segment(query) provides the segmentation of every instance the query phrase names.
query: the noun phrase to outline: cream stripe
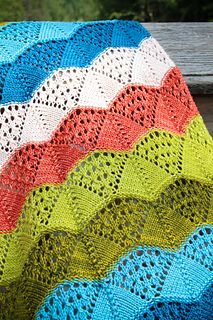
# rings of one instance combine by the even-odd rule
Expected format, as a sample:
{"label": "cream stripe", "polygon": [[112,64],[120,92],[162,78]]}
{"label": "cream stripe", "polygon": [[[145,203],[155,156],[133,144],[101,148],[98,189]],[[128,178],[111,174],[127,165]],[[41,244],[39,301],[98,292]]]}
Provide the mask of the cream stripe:
{"label": "cream stripe", "polygon": [[108,49],[99,56],[97,58],[89,68],[76,68],[60,69],[54,72],[50,78],[46,79],[28,103],[7,105],[1,105],[1,124],[0,139],[1,143],[0,158],[0,166],[3,166],[15,149],[26,143],[43,141],[47,140],[65,115],[77,106],[88,106],[98,108],[107,108],[110,102],[124,86],[131,83],[154,86],[155,87],[160,86],[163,78],[170,68],[175,66],[174,62],[170,59],[163,49],[155,39],[152,37],[142,41],[140,47],[136,49],[122,48]]}

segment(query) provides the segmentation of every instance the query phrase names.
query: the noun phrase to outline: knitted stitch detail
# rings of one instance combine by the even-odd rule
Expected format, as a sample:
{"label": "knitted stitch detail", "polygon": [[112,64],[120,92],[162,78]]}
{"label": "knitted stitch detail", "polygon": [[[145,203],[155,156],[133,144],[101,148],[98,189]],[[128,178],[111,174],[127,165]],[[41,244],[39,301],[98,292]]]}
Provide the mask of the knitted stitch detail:
{"label": "knitted stitch detail", "polygon": [[[60,69],[44,82],[28,103],[24,104],[2,105],[0,110],[1,116],[1,126],[0,137],[1,141],[0,158],[0,166],[6,161],[12,152],[22,144],[31,141],[42,141],[47,140],[58,124],[74,107],[83,106],[83,107],[108,108],[119,92],[123,90],[129,84],[147,85],[157,87],[163,86],[164,77],[168,78],[167,73],[175,65],[153,38],[149,38],[143,41],[138,49],[117,48],[108,50],[99,56],[89,68],[76,68]],[[177,70],[176,81],[174,76],[174,84],[180,79],[179,87],[182,93],[187,95],[188,90],[178,69]],[[8,126],[8,118],[12,119],[11,124]],[[115,63],[120,65],[115,70]],[[54,114],[54,118],[50,118],[50,114]],[[157,55],[152,53],[157,51]],[[151,68],[150,65],[157,66]],[[173,88],[173,96],[175,92]],[[109,64],[111,67],[109,71]]]}
{"label": "knitted stitch detail", "polygon": [[[89,66],[96,57],[108,48],[124,47],[137,48],[144,39],[150,37],[149,32],[140,24],[136,22],[126,22],[114,20],[113,21],[81,23],[75,23],[71,24],[72,33],[67,35],[65,39],[59,39],[53,40],[52,35],[50,40],[39,41],[39,36],[35,44],[33,42],[30,47],[20,54],[12,62],[3,64],[0,68],[0,103],[19,102],[23,102],[31,98],[34,92],[47,77],[55,70],[59,68],[76,67],[84,67]],[[17,32],[19,31],[20,24],[16,24]]]}
{"label": "knitted stitch detail", "polygon": [[[205,240],[208,244],[213,240],[212,235],[212,228],[201,228],[191,236],[181,250],[175,252],[163,251],[158,248],[140,246],[131,251],[120,259],[113,269],[109,271],[106,277],[98,281],[87,281],[87,279],[74,279],[72,282],[66,281],[59,285],[46,299],[44,305],[38,313],[37,320],[50,314],[57,319],[61,319],[57,316],[57,309],[60,310],[59,314],[66,319],[67,313],[71,318],[75,312],[76,319],[84,319],[88,314],[88,308],[92,308],[90,314],[92,319],[99,319],[96,315],[96,307],[99,314],[104,310],[105,319],[134,319],[139,308],[147,308],[155,296],[155,301],[190,301],[197,300],[198,298],[210,284],[213,279],[210,264],[211,258],[212,246],[204,249],[206,259],[202,262],[202,255],[199,251],[198,246],[204,246]],[[91,307],[91,297],[95,295],[94,305]],[[182,297],[178,298],[180,289],[182,293]],[[110,304],[113,309],[104,307]],[[86,307],[82,309],[82,304]],[[210,233],[209,237],[206,232]]]}
{"label": "knitted stitch detail", "polygon": [[[38,243],[41,245],[43,237],[42,234],[59,230],[65,230],[70,233],[68,238],[73,240],[62,239],[60,242],[78,244],[85,241],[88,245],[93,243],[93,248],[100,273],[105,273],[107,269],[127,248],[139,243],[145,243],[149,245],[155,245],[170,248],[177,247],[194,228],[202,223],[212,223],[213,213],[211,208],[212,192],[211,187],[189,180],[182,179],[177,180],[166,188],[155,201],[149,201],[139,198],[116,198],[102,206],[91,206],[90,212],[91,218],[87,216],[83,203],[78,202],[76,208],[72,208],[69,202],[65,208],[63,213],[60,205],[63,201],[56,198],[51,199],[49,195],[49,211],[45,205],[48,205],[46,200],[43,207],[41,206],[37,207],[32,204],[41,203],[44,196],[38,189],[38,195],[34,194],[33,200],[29,199],[23,211],[16,229],[12,234],[4,234],[0,235],[1,247],[0,252],[6,261],[1,260],[1,273],[0,278],[2,282],[7,283],[15,278],[19,277],[25,263],[28,258],[33,247]],[[20,244],[19,239],[28,239],[19,250]],[[91,277],[93,273],[89,274],[85,271],[82,276]],[[101,251],[102,247],[111,248],[103,253]],[[98,261],[100,253],[106,258]],[[76,210],[76,209],[81,210],[81,218]],[[54,248],[54,243],[48,245]],[[191,202],[193,202],[193,212],[191,206]],[[69,196],[68,191],[64,198]],[[86,270],[84,265],[81,270]],[[88,260],[87,265],[91,264]],[[78,245],[76,250],[79,250]],[[14,263],[16,267],[14,270]]]}
{"label": "knitted stitch detail", "polygon": [[[40,188],[43,199],[41,206],[49,207],[50,199],[56,198],[59,202],[66,198],[66,193],[69,192],[72,197],[72,209],[77,205],[75,199],[87,201],[87,205],[91,204],[94,209],[94,203],[104,205],[105,201],[109,201],[111,196],[116,195],[116,196],[131,195],[135,197],[142,196],[146,199],[155,199],[157,194],[167,185],[179,177],[195,179],[204,183],[212,183],[213,168],[211,165],[211,159],[207,156],[212,153],[212,148],[213,142],[207,130],[204,130],[202,118],[199,115],[192,119],[188,126],[184,136],[173,134],[163,130],[156,129],[152,130],[139,140],[131,151],[117,151],[101,150],[100,152],[94,151],[85,156],[85,150],[82,151],[75,147],[70,149],[69,145],[66,147],[62,144],[57,145],[57,154],[54,150],[51,154],[51,149],[48,150],[48,157],[42,157],[40,145],[37,149],[33,144],[31,152],[35,150],[35,160],[27,166],[26,165],[30,159],[29,155],[20,162],[20,167],[25,164],[25,184],[21,177],[16,180],[17,173],[14,174],[15,180],[2,177],[2,181],[1,195],[4,200],[0,209],[1,216],[1,231],[12,230],[15,226],[21,210],[26,198],[26,191],[31,189],[36,177],[28,174],[33,170],[33,166],[40,166],[40,171],[36,184],[44,183],[49,177],[52,184],[60,181],[66,179],[61,185],[57,186],[46,185]],[[81,158],[85,159],[72,168],[74,163]],[[47,170],[52,174],[46,175]],[[206,155],[206,159],[199,155]],[[32,198],[36,191],[32,191]],[[51,160],[48,164],[49,154]]]}
{"label": "knitted stitch detail", "polygon": [[[15,204],[16,209],[2,207],[0,210],[0,216],[6,216],[8,211],[17,215],[20,210],[27,193],[31,191],[33,187],[37,186],[45,182],[54,183],[62,182],[66,177],[68,171],[75,163],[89,152],[97,149],[120,150],[129,150],[138,139],[152,127],[170,130],[181,134],[185,129],[184,127],[191,117],[199,112],[191,99],[182,100],[179,104],[176,104],[176,110],[173,109],[172,103],[170,111],[176,119],[172,122],[168,120],[166,124],[162,119],[162,114],[168,106],[167,101],[172,102],[174,98],[168,93],[171,79],[177,75],[179,71],[173,70],[168,76],[168,80],[165,80],[165,86],[159,89],[148,88],[140,86],[129,86],[122,92],[118,95],[107,111],[89,109],[76,109],[64,119],[62,123],[53,135],[50,140],[39,144],[32,143],[17,150],[10,161],[6,165],[3,169],[0,178],[1,185],[0,190],[0,194],[5,198],[14,197],[14,190],[18,198]],[[55,165],[57,163],[57,173],[50,175],[49,173]],[[112,139],[112,131],[117,137],[117,139]],[[141,101],[145,101],[141,109]],[[183,114],[185,115],[184,122],[182,122]]]}
{"label": "knitted stitch detail", "polygon": [[[118,303],[122,309],[127,298],[132,313],[136,312],[140,306],[144,308],[153,301],[153,296],[161,301],[182,301],[184,296],[184,301],[189,301],[196,300],[202,293],[212,280],[212,273],[211,256],[213,239],[212,236],[213,231],[211,226],[206,226],[197,228],[181,246],[179,250],[163,250],[158,247],[142,246],[138,246],[131,250],[120,259],[113,268],[110,269],[104,277],[100,279],[100,276],[94,256],[93,251],[87,250],[86,243],[86,238],[84,243],[76,242],[76,252],[74,252],[72,247],[67,251],[69,244],[74,243],[66,232],[55,232],[52,234],[46,234],[33,251],[18,282],[5,287],[2,295],[2,299],[12,299],[14,302],[13,317],[19,319],[18,313],[26,308],[25,312],[34,312],[39,300],[48,292],[51,286],[56,286],[56,282],[60,282],[63,278],[63,274],[66,273],[72,281],[59,286],[65,291],[65,295],[72,295],[71,299],[73,303],[67,311],[71,313],[80,301],[74,298],[80,294],[89,299],[93,295],[91,291],[99,287],[103,283],[110,284],[109,291],[115,291],[115,299],[123,292],[123,302]],[[84,270],[94,274],[87,279],[86,273],[78,274]],[[39,288],[39,296],[32,294],[33,288]],[[41,272],[38,279],[34,269],[39,267]],[[57,308],[48,306],[46,313]],[[88,289],[91,293],[85,291],[85,281],[88,285]],[[48,264],[50,254],[54,263]],[[183,296],[179,298],[178,291],[180,288]],[[79,261],[79,256],[81,258],[82,267],[78,265]],[[53,293],[60,297],[57,293],[58,289],[56,288]],[[100,280],[98,282],[92,281],[94,277]],[[105,305],[107,301],[100,301],[101,305]],[[63,309],[56,318],[63,315]],[[84,319],[82,313],[77,319]],[[99,253],[104,254],[103,246]],[[143,290],[139,290],[141,285],[143,285]],[[192,271],[196,267],[197,273]],[[137,302],[137,309],[133,304]],[[60,302],[57,297],[56,304]],[[202,257],[205,251],[205,259]],[[70,253],[72,253],[72,259],[70,259]],[[85,304],[85,298],[81,302]],[[126,287],[125,292],[121,289]],[[134,286],[130,283],[134,281]],[[84,313],[85,309],[80,311]],[[204,245],[209,242],[208,246]],[[64,302],[66,305],[67,298]],[[158,277],[154,276],[158,273]],[[120,293],[116,289],[120,289]],[[17,296],[16,292],[20,292]],[[47,300],[51,299],[51,295]],[[79,288],[83,285],[82,289]]]}
{"label": "knitted stitch detail", "polygon": [[2,50],[0,61],[0,286],[0,320],[58,319],[63,320],[133,320],[210,319],[213,311],[212,293],[213,275],[213,185],[213,141],[201,117],[180,71],[158,43],[142,25],[137,22],[112,20],[85,23],[37,22],[11,23],[0,28],[0,43]]}
{"label": "knitted stitch detail", "polygon": [[41,22],[12,22],[2,27],[0,31],[0,42],[2,45],[2,53],[0,59],[0,64],[10,63],[14,62],[20,55],[34,44],[44,41],[53,40],[64,40],[71,36],[76,29],[83,25],[82,23],[52,22],[45,23]]}
{"label": "knitted stitch detail", "polygon": [[213,285],[209,285],[197,301],[190,302],[180,301],[182,302],[168,301],[154,302],[150,305],[148,310],[140,310],[140,315],[134,319],[137,320],[145,320],[143,319],[152,320],[157,320],[155,319],[164,320],[165,316],[169,314],[171,319],[175,319],[180,318],[187,320],[197,319],[202,320],[211,319],[212,315],[213,305]]}

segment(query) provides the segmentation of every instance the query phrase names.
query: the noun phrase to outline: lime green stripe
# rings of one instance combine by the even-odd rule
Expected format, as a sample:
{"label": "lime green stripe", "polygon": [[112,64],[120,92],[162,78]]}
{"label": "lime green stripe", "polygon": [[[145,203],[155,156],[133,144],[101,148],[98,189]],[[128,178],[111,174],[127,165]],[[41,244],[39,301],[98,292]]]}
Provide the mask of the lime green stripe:
{"label": "lime green stripe", "polygon": [[[78,163],[69,173],[63,184],[55,186],[51,185],[45,185],[31,192],[22,210],[16,230],[10,235],[0,235],[0,256],[6,256],[6,262],[4,266],[4,273],[0,278],[4,281],[11,281],[15,275],[20,274],[29,252],[42,233],[51,230],[62,230],[72,232],[76,232],[82,229],[87,222],[102,208],[114,198],[135,197],[144,199],[148,201],[154,201],[169,184],[180,178],[193,179],[205,184],[212,184],[213,167],[212,162],[213,141],[205,127],[201,117],[197,116],[190,123],[184,136],[172,134],[162,130],[152,130],[136,143],[133,150],[128,152],[98,151],[88,154],[86,158]],[[16,248],[21,248],[21,252]],[[12,264],[14,268],[10,269]]]}

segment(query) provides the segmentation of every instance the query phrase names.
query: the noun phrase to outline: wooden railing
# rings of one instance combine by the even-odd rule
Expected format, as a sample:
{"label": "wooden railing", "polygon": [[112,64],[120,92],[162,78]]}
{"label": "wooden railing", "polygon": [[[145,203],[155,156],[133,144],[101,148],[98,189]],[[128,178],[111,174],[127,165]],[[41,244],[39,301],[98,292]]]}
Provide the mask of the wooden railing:
{"label": "wooden railing", "polygon": [[213,137],[213,23],[143,23],[143,24],[159,42],[172,59],[181,70],[202,116],[210,133]]}

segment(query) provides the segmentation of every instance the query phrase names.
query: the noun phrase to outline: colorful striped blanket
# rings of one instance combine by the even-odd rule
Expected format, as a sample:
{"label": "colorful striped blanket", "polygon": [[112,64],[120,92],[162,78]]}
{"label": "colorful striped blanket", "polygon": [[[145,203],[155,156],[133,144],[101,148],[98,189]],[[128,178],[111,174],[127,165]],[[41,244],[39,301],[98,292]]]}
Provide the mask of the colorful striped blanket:
{"label": "colorful striped blanket", "polygon": [[10,23],[0,26],[0,267],[0,319],[5,320],[144,320],[204,320],[213,319],[213,140],[208,131],[179,69],[149,32],[138,22],[113,20],[89,22],[28,22]]}

